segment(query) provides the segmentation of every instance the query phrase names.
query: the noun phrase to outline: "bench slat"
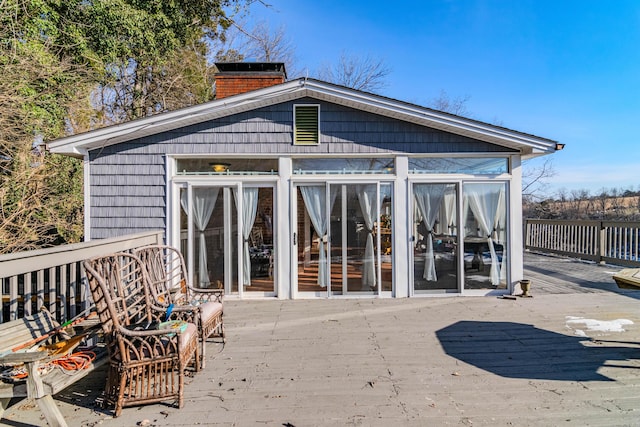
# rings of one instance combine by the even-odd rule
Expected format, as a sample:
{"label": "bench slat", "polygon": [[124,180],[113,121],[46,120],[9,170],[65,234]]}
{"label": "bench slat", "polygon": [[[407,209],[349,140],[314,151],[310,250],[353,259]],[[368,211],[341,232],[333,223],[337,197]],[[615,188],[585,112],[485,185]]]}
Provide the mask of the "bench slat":
{"label": "bench slat", "polygon": [[13,321],[0,324],[0,335],[2,338],[0,345],[0,353],[8,351],[19,345],[42,336],[59,326],[46,311],[39,311],[37,314]]}

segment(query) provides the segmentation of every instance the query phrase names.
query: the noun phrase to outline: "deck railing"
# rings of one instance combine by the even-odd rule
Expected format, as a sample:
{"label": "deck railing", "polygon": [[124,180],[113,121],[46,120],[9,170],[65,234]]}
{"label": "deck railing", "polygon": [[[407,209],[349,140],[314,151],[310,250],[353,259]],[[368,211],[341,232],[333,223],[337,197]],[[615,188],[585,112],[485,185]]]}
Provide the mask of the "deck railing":
{"label": "deck railing", "polygon": [[71,319],[88,308],[92,304],[85,273],[82,264],[83,260],[120,251],[128,251],[145,245],[162,243],[163,231],[153,231],[113,238],[59,246],[47,249],[0,255],[0,296],[2,300],[0,307],[0,323],[27,316],[44,307],[48,310],[61,322]]}
{"label": "deck railing", "polygon": [[640,267],[640,222],[618,221],[604,221],[586,220],[582,221],[525,219],[524,223],[525,231],[525,249],[552,253],[604,263],[635,267]]}

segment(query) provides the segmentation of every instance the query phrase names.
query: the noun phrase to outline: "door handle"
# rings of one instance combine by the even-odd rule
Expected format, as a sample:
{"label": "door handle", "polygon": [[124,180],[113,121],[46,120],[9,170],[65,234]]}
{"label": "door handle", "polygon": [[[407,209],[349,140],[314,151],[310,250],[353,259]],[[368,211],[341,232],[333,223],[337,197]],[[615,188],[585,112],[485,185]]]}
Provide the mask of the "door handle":
{"label": "door handle", "polygon": [[293,245],[296,245],[297,243],[297,234],[295,231],[293,234]]}

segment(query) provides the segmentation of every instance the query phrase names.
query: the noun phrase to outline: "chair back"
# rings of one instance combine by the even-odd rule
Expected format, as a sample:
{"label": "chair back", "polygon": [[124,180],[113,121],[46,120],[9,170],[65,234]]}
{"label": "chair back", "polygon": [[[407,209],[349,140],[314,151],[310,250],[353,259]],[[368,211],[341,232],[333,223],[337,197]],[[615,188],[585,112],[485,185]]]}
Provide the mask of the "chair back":
{"label": "chair back", "polygon": [[150,304],[150,296],[146,288],[148,280],[146,273],[140,260],[137,256],[122,252],[83,261],[92,295],[102,327],[107,336],[117,332],[118,327],[126,327],[130,325],[155,321]]}
{"label": "chair back", "polygon": [[184,303],[189,297],[188,277],[186,267],[183,256],[176,248],[166,245],[149,245],[135,250],[134,254],[139,257],[145,267],[149,277],[150,289],[154,299],[158,305],[165,306],[172,304]]}

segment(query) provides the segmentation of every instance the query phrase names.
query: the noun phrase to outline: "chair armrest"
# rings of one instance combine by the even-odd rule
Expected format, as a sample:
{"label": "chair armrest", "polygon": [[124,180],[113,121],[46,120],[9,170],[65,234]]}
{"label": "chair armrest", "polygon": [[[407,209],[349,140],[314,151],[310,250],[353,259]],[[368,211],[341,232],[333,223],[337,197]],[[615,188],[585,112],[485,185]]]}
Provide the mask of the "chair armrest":
{"label": "chair armrest", "polygon": [[196,305],[174,305],[170,317],[177,320],[181,320],[198,325],[200,324],[201,308]]}
{"label": "chair armrest", "polygon": [[202,302],[208,302],[212,301],[222,303],[224,295],[224,289],[194,288],[190,288],[190,300],[199,300]]}
{"label": "chair armrest", "polygon": [[144,329],[134,330],[119,326],[118,328],[118,332],[126,336],[142,338],[147,337],[153,337],[157,336],[181,334],[183,332],[179,330],[163,329]]}

